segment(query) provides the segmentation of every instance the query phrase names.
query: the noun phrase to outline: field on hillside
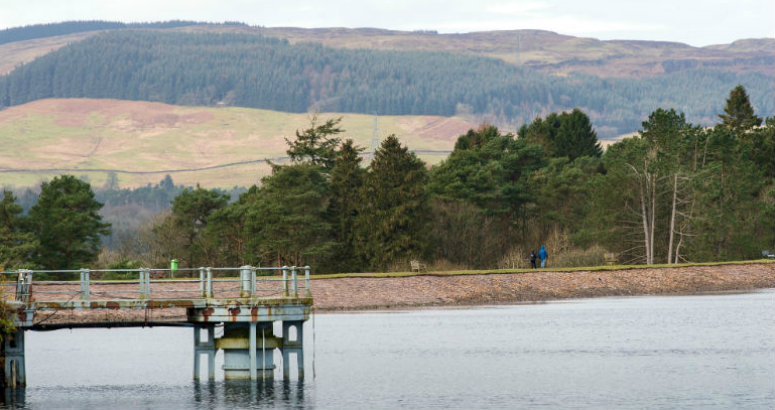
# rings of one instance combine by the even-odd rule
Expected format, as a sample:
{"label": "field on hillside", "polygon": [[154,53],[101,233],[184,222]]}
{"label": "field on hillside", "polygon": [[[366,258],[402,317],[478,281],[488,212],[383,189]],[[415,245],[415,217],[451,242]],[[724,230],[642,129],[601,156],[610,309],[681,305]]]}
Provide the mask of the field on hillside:
{"label": "field on hillside", "polygon": [[[176,183],[226,188],[252,185],[270,172],[269,166],[260,160],[284,158],[287,146],[284,138],[293,139],[296,131],[309,128],[312,114],[291,114],[265,110],[241,108],[180,107],[158,103],[81,99],[48,99],[34,102],[0,111],[0,186],[30,186],[62,173],[84,176],[96,186],[104,184],[109,170],[116,170],[121,187],[134,187],[157,182],[169,173]],[[428,116],[380,116],[377,122],[379,139],[393,133],[412,150],[448,151],[452,149],[458,136],[477,125],[455,117],[451,118]],[[324,113],[317,115],[320,123],[329,118],[343,117],[341,138],[350,138],[368,150],[372,141],[374,117],[369,115]],[[430,164],[438,163],[446,155],[419,153],[420,157]]]}
{"label": "field on hillside", "polygon": [[99,32],[87,32],[30,40],[14,42],[0,45],[0,76],[8,73],[21,64],[29,62],[42,55],[60,48],[74,42],[76,42],[93,35]]}

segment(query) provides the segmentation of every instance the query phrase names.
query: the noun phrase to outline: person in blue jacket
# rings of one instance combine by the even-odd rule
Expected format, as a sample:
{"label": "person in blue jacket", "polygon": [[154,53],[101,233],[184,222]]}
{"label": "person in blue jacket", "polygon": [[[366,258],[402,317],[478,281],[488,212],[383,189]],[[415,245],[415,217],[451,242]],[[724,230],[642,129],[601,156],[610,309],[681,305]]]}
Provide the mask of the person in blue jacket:
{"label": "person in blue jacket", "polygon": [[542,245],[540,250],[539,253],[539,257],[541,261],[541,268],[545,268],[546,266],[546,261],[548,258],[548,254],[544,246]]}

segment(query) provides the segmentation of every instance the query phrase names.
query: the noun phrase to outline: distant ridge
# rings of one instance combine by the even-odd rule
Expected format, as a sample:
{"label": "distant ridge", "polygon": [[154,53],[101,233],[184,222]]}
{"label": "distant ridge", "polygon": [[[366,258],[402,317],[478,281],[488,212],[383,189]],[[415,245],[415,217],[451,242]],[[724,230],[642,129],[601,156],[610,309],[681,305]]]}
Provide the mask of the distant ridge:
{"label": "distant ridge", "polygon": [[[512,129],[552,112],[569,111],[577,107],[590,116],[599,136],[604,139],[635,131],[651,111],[664,106],[684,111],[691,122],[708,125],[716,121],[728,91],[741,83],[749,90],[754,107],[760,115],[770,116],[775,112],[775,85],[772,77],[756,72],[724,71],[725,65],[708,60],[665,60],[662,65],[667,74],[642,78],[603,78],[575,72],[564,76],[554,76],[528,67],[509,64],[500,59],[471,54],[417,50],[349,49],[285,40],[245,31],[251,27],[219,27],[226,32],[213,31],[211,26],[192,26],[176,30],[119,30],[98,34],[38,58],[0,78],[0,107],[13,106],[44,98],[107,98],[195,106],[239,106],[298,113],[319,111],[390,115],[468,116]],[[548,36],[557,41],[565,41],[555,33],[532,31],[533,36]],[[441,35],[421,33],[416,35],[433,40]],[[579,39],[592,44],[597,40]]]}
{"label": "distant ridge", "polygon": [[[52,37],[77,33],[106,30],[125,29],[167,29],[198,25],[218,25],[218,23],[212,23],[178,20],[159,22],[137,23],[128,23],[108,21],[92,20],[87,21],[70,21],[57,23],[30,25],[0,30],[0,45],[13,42]],[[243,23],[229,22],[222,25],[244,25]]]}

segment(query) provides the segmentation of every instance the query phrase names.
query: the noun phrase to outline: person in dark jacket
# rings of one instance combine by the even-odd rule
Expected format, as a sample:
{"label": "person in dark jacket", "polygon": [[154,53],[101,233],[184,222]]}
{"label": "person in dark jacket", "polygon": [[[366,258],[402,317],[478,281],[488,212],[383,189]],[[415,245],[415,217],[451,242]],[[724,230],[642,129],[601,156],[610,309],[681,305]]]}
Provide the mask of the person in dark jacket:
{"label": "person in dark jacket", "polygon": [[546,261],[548,258],[548,253],[543,245],[542,245],[540,250],[539,251],[539,257],[541,261],[541,268],[545,268],[546,266]]}
{"label": "person in dark jacket", "polygon": [[537,267],[536,263],[537,257],[535,250],[532,250],[530,254],[530,257],[531,269],[536,269]]}

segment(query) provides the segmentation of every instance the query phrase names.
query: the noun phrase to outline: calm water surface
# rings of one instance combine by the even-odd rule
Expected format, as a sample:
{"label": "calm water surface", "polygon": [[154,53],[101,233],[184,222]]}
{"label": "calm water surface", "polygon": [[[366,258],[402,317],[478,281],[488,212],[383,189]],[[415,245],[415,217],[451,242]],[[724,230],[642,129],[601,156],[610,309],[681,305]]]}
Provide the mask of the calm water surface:
{"label": "calm water surface", "polygon": [[306,379],[302,381],[258,383],[222,381],[222,356],[218,356],[217,382],[192,382],[192,330],[174,328],[65,330],[27,333],[28,388],[6,396],[1,408],[70,409],[542,409],[775,409],[775,290],[744,294],[589,299],[532,305],[319,315],[309,321],[305,327]]}

